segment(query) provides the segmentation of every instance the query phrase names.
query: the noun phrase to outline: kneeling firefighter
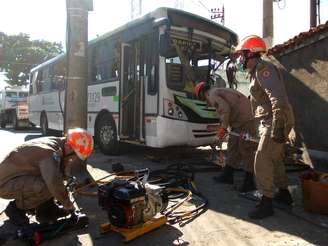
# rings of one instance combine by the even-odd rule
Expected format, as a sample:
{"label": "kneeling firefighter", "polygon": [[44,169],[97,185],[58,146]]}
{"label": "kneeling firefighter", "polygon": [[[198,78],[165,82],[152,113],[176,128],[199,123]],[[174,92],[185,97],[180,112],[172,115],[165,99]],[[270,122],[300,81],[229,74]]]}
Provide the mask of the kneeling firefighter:
{"label": "kneeling firefighter", "polygon": [[[233,89],[227,88],[219,88],[215,87],[211,88],[209,84],[205,82],[200,82],[195,87],[195,94],[200,100],[207,101],[208,105],[215,107],[218,114],[221,120],[221,127],[218,131],[217,137],[221,142],[227,133],[227,128],[230,127],[232,131],[240,133],[240,134],[247,133],[254,136],[256,132],[255,124],[253,118],[249,99],[241,93]],[[253,176],[254,170],[254,160],[255,152],[257,148],[257,144],[253,142],[247,141],[235,136],[229,136],[228,141],[228,145],[226,163],[221,176],[215,178],[216,181],[222,183],[233,184],[233,174],[235,169],[239,167],[240,162],[244,161],[244,168],[246,172],[243,184],[238,191],[243,192],[251,191],[256,189]]]}
{"label": "kneeling firefighter", "polygon": [[[91,153],[93,149],[93,141],[92,137],[85,129],[78,128],[68,130],[66,137],[45,137],[32,140],[26,142],[9,153],[0,165],[0,197],[6,199],[13,199],[4,211],[13,225],[20,226],[24,226],[29,224],[29,220],[26,213],[35,213],[37,220],[41,223],[55,222],[59,218],[65,216],[74,211],[74,204],[70,201],[68,192],[63,182],[69,177],[70,172],[74,165],[86,159]],[[61,207],[57,206],[55,199],[63,206]]]}

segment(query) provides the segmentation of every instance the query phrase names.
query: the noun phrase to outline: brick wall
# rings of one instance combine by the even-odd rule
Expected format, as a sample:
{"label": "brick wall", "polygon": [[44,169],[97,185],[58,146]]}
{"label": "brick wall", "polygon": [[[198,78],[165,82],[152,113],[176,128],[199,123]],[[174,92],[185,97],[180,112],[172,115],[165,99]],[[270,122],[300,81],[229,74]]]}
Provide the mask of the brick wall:
{"label": "brick wall", "polygon": [[296,130],[299,134],[299,140],[304,141],[308,148],[317,150],[328,151],[328,31],[307,39],[301,44],[296,47],[291,47],[278,54],[273,54],[282,69],[287,91],[289,96],[290,103],[292,104],[294,110]]}

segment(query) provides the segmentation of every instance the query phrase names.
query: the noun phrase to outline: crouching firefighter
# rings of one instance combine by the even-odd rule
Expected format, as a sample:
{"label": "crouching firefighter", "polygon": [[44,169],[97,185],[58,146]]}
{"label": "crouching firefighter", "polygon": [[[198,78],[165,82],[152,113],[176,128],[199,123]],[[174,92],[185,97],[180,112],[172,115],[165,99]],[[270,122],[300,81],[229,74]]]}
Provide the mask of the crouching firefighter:
{"label": "crouching firefighter", "polygon": [[[63,182],[69,177],[70,171],[74,165],[86,159],[91,153],[93,149],[93,141],[92,137],[85,129],[76,128],[68,130],[66,137],[44,137],[26,142],[9,153],[0,165],[0,197],[6,199],[15,199],[8,204],[5,212],[11,223],[17,226],[24,226],[29,224],[27,213],[35,214],[37,220],[41,223],[50,223],[56,221],[58,218],[63,217],[74,211],[74,204],[70,201],[68,192]],[[62,205],[57,207],[55,200]]]}
{"label": "crouching firefighter", "polygon": [[[256,132],[256,129],[252,114],[250,102],[248,98],[241,93],[233,89],[227,88],[219,88],[215,87],[211,88],[209,84],[205,82],[200,82],[195,87],[195,94],[200,100],[207,101],[208,105],[215,107],[218,114],[221,120],[221,126],[218,131],[217,137],[221,142],[227,133],[227,128],[230,127],[232,131],[240,133],[240,134],[247,133],[254,136]],[[225,166],[224,166],[222,175],[213,179],[221,183],[233,184],[233,174],[235,169],[239,168],[240,162],[244,161],[245,176],[243,184],[239,189],[240,192],[246,192],[257,189],[256,188],[253,176],[254,170],[254,162],[255,152],[257,148],[257,144],[253,142],[247,141],[235,136],[229,136],[228,141],[228,146]]]}

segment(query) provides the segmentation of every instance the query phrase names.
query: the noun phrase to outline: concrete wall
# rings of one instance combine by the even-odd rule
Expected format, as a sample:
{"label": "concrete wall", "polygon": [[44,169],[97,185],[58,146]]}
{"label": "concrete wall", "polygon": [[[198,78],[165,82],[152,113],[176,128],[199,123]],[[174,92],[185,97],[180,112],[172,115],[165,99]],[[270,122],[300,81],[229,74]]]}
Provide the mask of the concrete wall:
{"label": "concrete wall", "polygon": [[274,55],[282,69],[287,91],[289,96],[289,100],[293,107],[295,116],[296,130],[299,135],[299,140],[304,141],[308,148],[324,151],[328,151],[328,32],[309,38],[297,47],[290,48],[282,53]]}

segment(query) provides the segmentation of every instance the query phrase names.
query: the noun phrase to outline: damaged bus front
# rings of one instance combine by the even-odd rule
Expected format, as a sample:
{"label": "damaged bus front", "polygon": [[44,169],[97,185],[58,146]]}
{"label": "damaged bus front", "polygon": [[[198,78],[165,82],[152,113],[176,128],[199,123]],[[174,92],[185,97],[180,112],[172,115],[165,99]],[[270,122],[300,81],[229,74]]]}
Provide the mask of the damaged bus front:
{"label": "damaged bus front", "polygon": [[211,143],[214,139],[215,132],[219,123],[219,117],[214,108],[207,107],[206,103],[196,99],[194,95],[194,86],[201,81],[205,81],[214,86],[226,87],[225,82],[218,73],[218,68],[223,66],[230,57],[232,48],[238,43],[238,38],[236,34],[228,29],[214,22],[192,14],[172,9],[167,9],[167,18],[160,21],[162,25],[159,29],[160,42],[159,47],[160,63],[159,69],[160,79],[159,77],[160,90],[163,106],[162,116],[157,119],[159,132],[158,141],[158,147],[168,146],[173,144],[197,146]]}

